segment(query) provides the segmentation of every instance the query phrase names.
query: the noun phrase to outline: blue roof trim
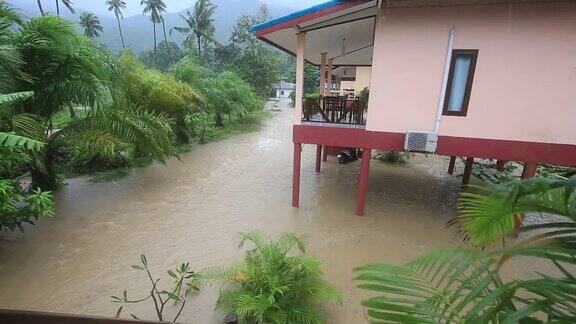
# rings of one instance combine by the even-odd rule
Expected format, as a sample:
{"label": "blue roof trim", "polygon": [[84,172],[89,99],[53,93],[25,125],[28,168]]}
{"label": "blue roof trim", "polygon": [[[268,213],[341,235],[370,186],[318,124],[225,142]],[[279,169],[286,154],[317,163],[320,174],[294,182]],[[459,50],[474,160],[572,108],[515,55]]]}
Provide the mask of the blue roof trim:
{"label": "blue roof trim", "polygon": [[327,2],[316,5],[309,8],[294,12],[290,14],[273,19],[266,22],[255,25],[251,27],[251,31],[254,32],[279,24],[283,23],[302,16],[333,7],[341,4],[350,0],[332,0]]}

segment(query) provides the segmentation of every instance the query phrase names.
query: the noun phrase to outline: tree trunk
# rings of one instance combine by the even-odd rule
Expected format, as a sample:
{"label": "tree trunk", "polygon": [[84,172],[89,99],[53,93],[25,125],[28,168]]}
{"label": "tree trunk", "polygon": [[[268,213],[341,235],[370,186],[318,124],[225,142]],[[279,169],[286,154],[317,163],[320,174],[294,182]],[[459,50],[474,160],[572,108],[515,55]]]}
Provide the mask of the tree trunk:
{"label": "tree trunk", "polygon": [[153,22],[153,26],[154,40],[154,66],[157,67],[157,43],[156,28],[155,24],[157,23]]}
{"label": "tree trunk", "polygon": [[119,21],[119,17],[120,16],[116,15],[118,27],[121,39],[122,47],[124,50],[125,48],[125,44],[121,28],[120,19]]}
{"label": "tree trunk", "polygon": [[58,16],[60,14],[59,7],[59,0],[55,0],[56,8],[56,12]]}
{"label": "tree trunk", "polygon": [[169,62],[168,66],[169,65],[172,63],[172,59],[170,47],[167,40],[167,36],[166,32],[165,23],[164,19],[162,19],[162,24],[164,37],[166,49],[168,54]]}
{"label": "tree trunk", "polygon": [[44,191],[52,191],[56,189],[58,184],[56,175],[54,169],[54,157],[49,152],[45,152],[43,157],[44,159],[43,164],[44,162],[45,170],[37,167],[31,167],[30,174],[32,179],[31,188],[39,188]]}
{"label": "tree trunk", "polygon": [[219,128],[220,128],[224,127],[223,122],[222,114],[221,112],[217,112],[215,116],[215,126]]}
{"label": "tree trunk", "polygon": [[46,15],[45,14],[45,13],[42,6],[41,1],[42,0],[37,0],[37,4],[42,16]]}
{"label": "tree trunk", "polygon": [[196,37],[197,37],[197,41],[198,53],[199,63],[203,62],[202,61],[201,50],[201,38],[198,34]]}
{"label": "tree trunk", "polygon": [[177,120],[176,121],[176,135],[177,139],[180,144],[188,144],[190,141],[190,137],[188,133],[188,128],[184,119],[184,116],[178,116]]}

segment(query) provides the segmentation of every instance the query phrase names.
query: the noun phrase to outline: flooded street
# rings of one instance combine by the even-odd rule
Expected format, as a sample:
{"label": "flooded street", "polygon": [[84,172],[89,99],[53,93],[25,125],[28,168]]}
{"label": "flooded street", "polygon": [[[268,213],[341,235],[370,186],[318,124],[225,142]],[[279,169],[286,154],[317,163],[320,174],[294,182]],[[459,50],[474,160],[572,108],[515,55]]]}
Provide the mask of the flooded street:
{"label": "flooded street", "polygon": [[[291,108],[281,102],[259,132],[200,146],[163,166],[159,165],[135,172],[131,176],[115,182],[93,184],[81,179],[68,180],[68,185],[57,193],[57,213],[55,218],[42,220],[38,226],[27,226],[25,234],[6,233],[0,243],[0,308],[23,309],[81,314],[113,316],[117,305],[111,303],[110,295],[118,295],[126,288],[133,297],[142,296],[148,288],[146,279],[129,266],[138,262],[140,253],[146,254],[156,274],[166,277],[163,272],[181,261],[188,261],[196,271],[207,266],[231,263],[243,257],[236,245],[236,232],[259,229],[273,236],[285,231],[310,234],[310,251],[322,261],[326,275],[343,293],[344,305],[326,306],[329,323],[365,323],[360,301],[365,294],[354,287],[352,269],[369,262],[406,262],[426,251],[456,243],[451,231],[444,227],[453,215],[460,179],[445,175],[447,158],[416,156],[406,164],[393,165],[372,161],[366,216],[361,218],[354,215],[360,162],[340,166],[332,156],[317,175],[314,171],[315,147],[305,144],[302,163],[301,208],[290,207],[292,175]],[[213,311],[217,287],[203,287],[199,294],[189,299],[181,321],[192,323],[221,323],[223,316]],[[133,306],[128,311],[154,320],[152,305]],[[523,266],[525,272],[531,267]]]}

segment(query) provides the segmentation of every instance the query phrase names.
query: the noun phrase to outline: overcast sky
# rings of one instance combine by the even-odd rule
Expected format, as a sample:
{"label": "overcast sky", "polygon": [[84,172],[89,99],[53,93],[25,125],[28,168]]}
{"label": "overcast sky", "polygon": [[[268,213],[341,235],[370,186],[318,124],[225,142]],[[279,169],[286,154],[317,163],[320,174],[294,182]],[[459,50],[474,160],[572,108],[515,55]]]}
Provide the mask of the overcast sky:
{"label": "overcast sky", "polygon": [[[260,0],[263,2],[271,4],[275,4],[296,9],[301,9],[320,3],[325,2],[329,0]],[[107,13],[107,8],[105,4],[105,0],[73,0],[74,5],[89,11],[100,14],[104,14]],[[192,7],[195,2],[194,0],[165,0],[167,5],[167,12],[177,12],[187,8]],[[124,16],[129,16],[141,13],[142,8],[140,4],[141,0],[126,0],[127,6]],[[36,0],[9,0],[8,2],[18,5],[19,4],[25,4],[27,8],[32,5],[36,6]],[[42,3],[45,10],[50,11],[55,11],[55,7],[54,0],[42,0]],[[240,2],[244,0],[227,0]]]}

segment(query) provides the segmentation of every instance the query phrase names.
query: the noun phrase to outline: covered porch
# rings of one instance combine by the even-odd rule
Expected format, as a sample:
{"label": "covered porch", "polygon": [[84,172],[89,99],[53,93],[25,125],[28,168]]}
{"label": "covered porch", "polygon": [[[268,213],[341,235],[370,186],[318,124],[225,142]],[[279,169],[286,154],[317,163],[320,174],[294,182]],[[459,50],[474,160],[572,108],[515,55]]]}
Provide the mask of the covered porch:
{"label": "covered porch", "polygon": [[[377,1],[358,0],[350,1],[334,0],[252,27],[258,38],[286,52],[296,56],[296,78],[294,124],[335,127],[347,127],[364,128],[368,119],[368,93],[373,55],[374,33],[377,11]],[[317,95],[304,92],[305,63],[319,67],[320,73]]]}
{"label": "covered porch", "polygon": [[[366,126],[369,116],[368,101],[376,19],[379,1],[359,0],[348,1],[334,0],[252,27],[258,38],[296,57],[295,109],[293,115],[294,135],[293,188],[292,205],[298,208],[300,199],[300,172],[302,144],[316,144],[316,156],[315,171],[320,172],[322,161],[326,161],[328,153],[333,153],[339,148],[357,148],[363,158],[358,193],[357,215],[363,215],[366,198],[368,176],[371,152],[370,148],[359,146],[359,140],[367,135]],[[311,64],[319,67],[320,75],[318,87],[318,95],[312,96],[304,92],[305,64]]]}

